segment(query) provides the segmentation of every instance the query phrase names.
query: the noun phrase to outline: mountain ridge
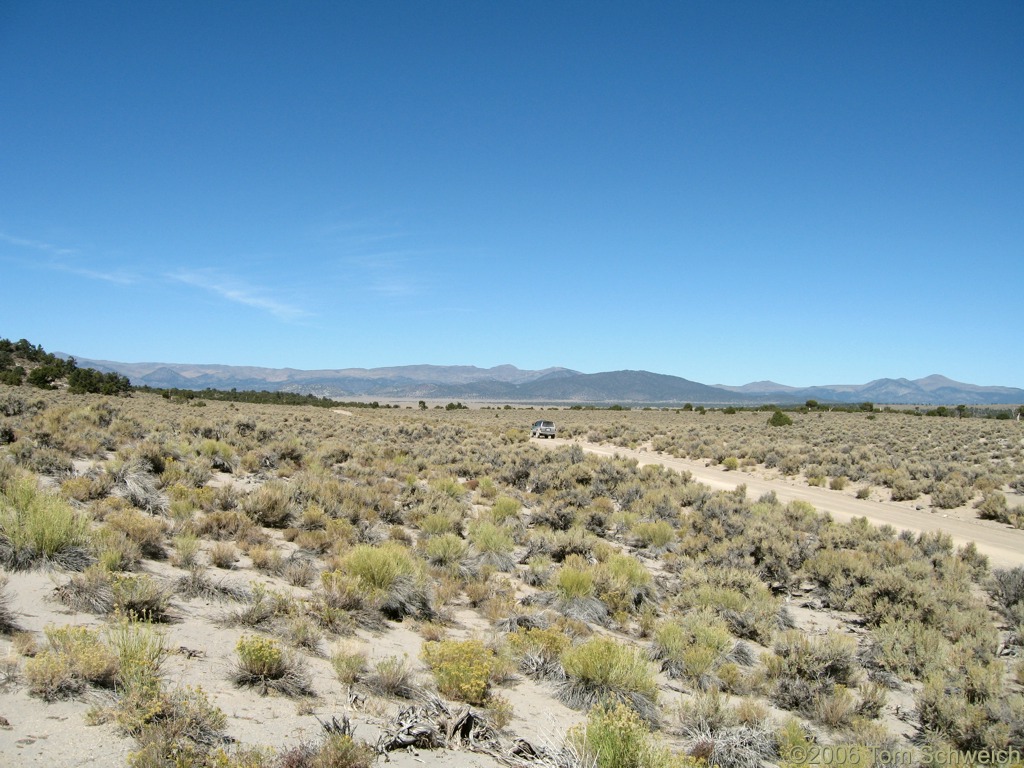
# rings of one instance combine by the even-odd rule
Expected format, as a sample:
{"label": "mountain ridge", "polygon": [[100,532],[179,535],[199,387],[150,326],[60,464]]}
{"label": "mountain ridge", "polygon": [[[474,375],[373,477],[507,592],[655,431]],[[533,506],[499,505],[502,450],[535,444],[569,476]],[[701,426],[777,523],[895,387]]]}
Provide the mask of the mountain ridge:
{"label": "mountain ridge", "polygon": [[79,363],[104,372],[115,372],[128,377],[134,385],[183,389],[267,389],[338,398],[368,397],[401,399],[416,398],[592,404],[611,403],[666,405],[690,403],[724,405],[791,404],[813,399],[823,403],[847,404],[867,401],[895,405],[991,405],[1024,403],[1024,389],[1001,386],[983,386],[956,381],[937,373],[919,379],[881,378],[862,384],[837,384],[796,387],[765,380],[738,386],[701,384],[681,377],[638,370],[585,373],[558,366],[537,370],[520,369],[508,363],[484,369],[476,366],[424,364],[373,368],[302,369],[212,364],[140,363],[79,359]]}

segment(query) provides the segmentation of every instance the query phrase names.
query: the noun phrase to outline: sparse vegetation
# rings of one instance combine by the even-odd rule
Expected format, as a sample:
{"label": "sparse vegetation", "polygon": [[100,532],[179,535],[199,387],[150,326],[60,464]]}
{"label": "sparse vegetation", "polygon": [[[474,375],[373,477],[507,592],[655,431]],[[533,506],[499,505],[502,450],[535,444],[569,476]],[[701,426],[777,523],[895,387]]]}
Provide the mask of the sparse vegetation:
{"label": "sparse vegetation", "polygon": [[[8,689],[52,700],[102,690],[112,721],[139,743],[131,765],[275,765],[272,760],[370,760],[370,752],[349,734],[328,735],[278,754],[223,747],[225,715],[193,688],[164,689],[161,622],[202,616],[212,633],[231,628],[233,654],[188,663],[239,683],[239,695],[285,694],[310,712],[313,689],[340,685],[353,702],[377,712],[383,696],[410,708],[428,692],[485,709],[504,724],[516,723],[496,688],[530,679],[590,717],[569,739],[577,753],[602,765],[791,765],[786,749],[813,732],[819,744],[904,743],[904,733],[889,730],[894,704],[934,741],[959,748],[1019,743],[1024,596],[1019,569],[988,570],[985,557],[940,535],[917,535],[821,518],[809,504],[709,489],[687,476],[620,457],[600,458],[573,446],[541,449],[516,435],[525,419],[516,409],[361,409],[357,420],[299,405],[188,398],[136,392],[131,398],[79,395],[19,385],[0,394],[0,550],[9,583],[0,589],[0,636],[14,640],[29,621],[8,599],[38,565],[53,569],[54,594],[71,625],[16,641],[21,657]],[[906,507],[975,509],[979,516],[1015,525],[1014,493],[1024,473],[1018,423],[982,418],[918,418],[905,413],[831,412],[820,406],[775,429],[764,411],[561,410],[559,435],[655,449],[725,467],[740,482],[748,472],[827,486],[829,493],[914,500]],[[397,629],[423,639],[423,654],[379,656],[363,630],[385,637]],[[839,628],[824,634],[808,631],[807,614],[826,611]],[[686,755],[671,755],[649,731],[663,724]],[[768,717],[781,709],[795,718],[781,730]],[[470,624],[481,639],[465,639],[464,611],[476,613]]]}

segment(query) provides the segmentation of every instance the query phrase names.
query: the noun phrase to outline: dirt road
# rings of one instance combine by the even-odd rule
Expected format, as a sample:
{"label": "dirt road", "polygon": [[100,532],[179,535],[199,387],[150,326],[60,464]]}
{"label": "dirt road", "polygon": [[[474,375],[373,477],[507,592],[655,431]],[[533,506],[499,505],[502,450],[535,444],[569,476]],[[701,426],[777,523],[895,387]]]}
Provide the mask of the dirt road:
{"label": "dirt road", "polygon": [[1024,532],[996,522],[977,519],[959,519],[928,510],[918,510],[895,503],[860,499],[823,488],[790,484],[780,480],[760,478],[740,471],[726,471],[716,466],[706,466],[703,460],[680,459],[663,454],[571,440],[555,439],[530,441],[545,447],[556,447],[575,443],[588,452],[605,456],[617,455],[637,460],[640,465],[655,464],[679,471],[689,471],[695,480],[717,490],[733,490],[737,485],[746,484],[748,497],[756,498],[772,490],[783,504],[793,500],[802,500],[812,504],[818,511],[830,513],[835,520],[845,522],[855,517],[864,517],[876,525],[888,524],[899,530],[909,530],[916,533],[942,531],[950,535],[957,546],[973,541],[980,552],[988,556],[992,567],[1013,567],[1024,564]]}

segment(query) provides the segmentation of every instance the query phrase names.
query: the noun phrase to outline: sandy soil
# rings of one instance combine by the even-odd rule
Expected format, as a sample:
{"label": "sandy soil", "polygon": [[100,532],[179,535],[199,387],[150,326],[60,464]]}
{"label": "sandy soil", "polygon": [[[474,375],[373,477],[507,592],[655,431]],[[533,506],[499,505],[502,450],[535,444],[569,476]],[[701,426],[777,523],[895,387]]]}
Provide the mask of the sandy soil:
{"label": "sandy soil", "polygon": [[1024,564],[1024,531],[996,522],[977,518],[975,510],[967,506],[952,510],[931,511],[918,501],[900,502],[855,498],[853,489],[841,491],[809,486],[801,481],[789,478],[759,476],[742,470],[727,471],[718,466],[708,466],[704,460],[680,459],[661,453],[556,438],[531,441],[536,445],[550,448],[576,443],[589,452],[604,456],[620,456],[637,460],[640,465],[656,464],[679,471],[689,471],[694,479],[715,489],[732,490],[741,484],[746,484],[748,496],[754,499],[773,490],[780,501],[803,500],[813,505],[818,511],[832,515],[834,519],[845,522],[855,517],[865,517],[875,525],[889,524],[899,530],[909,530],[916,533],[942,531],[947,532],[958,546],[974,541],[980,552],[988,556],[991,567],[1013,567]]}
{"label": "sandy soil", "polygon": [[[324,722],[347,715],[354,724],[356,737],[374,744],[396,713],[412,702],[364,696],[352,704],[347,688],[339,684],[328,658],[302,654],[312,676],[315,698],[300,701],[277,695],[262,696],[249,689],[238,689],[230,681],[238,638],[253,631],[224,625],[221,619],[239,604],[199,599],[184,600],[179,597],[172,601],[174,620],[163,627],[171,653],[162,668],[167,687],[200,686],[227,717],[227,736],[241,744],[281,749],[318,738]],[[136,744],[110,724],[87,725],[89,709],[111,703],[109,693],[91,692],[81,699],[48,703],[29,695],[22,678],[0,685],[0,766],[37,766],[41,768],[113,767],[125,765]],[[54,589],[70,577],[64,572],[31,571],[8,573],[7,593],[22,630],[33,634],[41,646],[45,644],[43,632],[48,625],[75,624],[101,628],[106,622],[100,617],[68,610],[54,598]],[[498,691],[513,704],[515,715],[508,731],[539,745],[559,743],[566,730],[585,716],[554,701],[548,687],[525,678]],[[390,623],[380,634],[361,631],[339,643],[365,652],[371,663],[389,656],[407,656],[421,683],[430,678],[419,657],[423,640],[410,622]],[[455,768],[495,768],[502,764],[488,756],[465,751],[440,750],[391,752],[379,761],[401,768],[426,765],[451,766]],[[211,577],[240,587],[256,580],[282,592],[294,588],[256,573],[243,555],[236,569],[226,571],[210,570]],[[454,638],[487,635],[489,622],[471,609],[458,610],[448,636]],[[184,573],[165,562],[144,561],[143,571],[168,584]],[[0,660],[14,657],[12,638],[0,635]],[[335,644],[321,648],[328,654]]]}
{"label": "sandy soil", "polygon": [[[166,626],[167,646],[173,651],[163,670],[169,687],[200,684],[227,716],[227,735],[241,743],[281,748],[318,736],[322,722],[348,715],[356,725],[356,737],[375,743],[382,730],[408,702],[372,698],[353,704],[326,657],[305,656],[317,696],[304,702],[235,687],[229,680],[235,657],[235,643],[246,631],[219,621],[233,604],[199,599],[173,599],[174,621]],[[732,489],[743,482],[752,498],[773,490],[782,502],[800,498],[844,521],[858,515],[905,530],[948,532],[959,545],[973,540],[996,567],[1024,564],[1024,532],[974,518],[970,508],[941,513],[915,508],[915,504],[855,499],[851,493],[811,487],[788,478],[758,476],[757,472],[726,472],[720,468],[646,451],[637,451],[580,442],[581,447],[598,455],[616,455],[691,473],[695,479],[717,489]],[[110,725],[86,725],[89,708],[106,703],[105,694],[94,693],[81,700],[46,703],[28,694],[23,680],[7,681],[0,674],[0,766],[67,768],[75,766],[124,766],[135,744]],[[33,633],[42,644],[45,626],[71,624],[103,626],[102,618],[65,609],[54,597],[54,588],[68,579],[68,573],[31,571],[8,574],[10,602],[23,630]],[[515,713],[508,732],[537,744],[557,744],[567,729],[583,720],[584,714],[564,707],[555,700],[550,686],[524,678],[497,690],[512,703]],[[423,639],[411,622],[392,623],[381,633],[362,632],[341,642],[364,650],[371,660],[405,654],[424,681],[428,675],[419,657]],[[438,750],[389,754],[388,763],[400,768],[429,765],[457,768],[491,768],[500,765],[494,758],[463,751]],[[798,627],[812,635],[830,631],[859,633],[853,621],[795,598],[790,608]],[[259,575],[244,555],[232,571],[211,570],[209,575],[242,586],[258,580],[284,592],[294,589],[284,582]],[[491,629],[488,620],[463,605],[456,610],[449,637],[485,636]],[[898,716],[913,707],[912,690],[893,692],[883,723],[907,737],[908,726]],[[144,570],[167,584],[184,573],[165,562],[144,561]],[[658,677],[667,701],[679,696],[678,682]],[[0,636],[0,661],[12,653],[12,638]],[[532,441],[548,448],[569,444],[567,440]],[[211,484],[251,481],[219,475]]]}

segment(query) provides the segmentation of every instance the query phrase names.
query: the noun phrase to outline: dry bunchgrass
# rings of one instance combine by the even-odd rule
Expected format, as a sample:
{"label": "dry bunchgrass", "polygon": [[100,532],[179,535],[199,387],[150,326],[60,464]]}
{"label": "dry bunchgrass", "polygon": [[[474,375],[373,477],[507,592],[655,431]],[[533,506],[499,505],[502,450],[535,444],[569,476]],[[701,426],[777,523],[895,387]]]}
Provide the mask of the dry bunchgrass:
{"label": "dry bunchgrass", "polygon": [[634,710],[647,722],[653,725],[660,721],[657,706],[657,686],[644,654],[611,638],[597,637],[562,652],[561,660],[566,677],[558,689],[558,698],[569,707],[586,710],[597,704],[610,701],[625,704]]}
{"label": "dry bunchgrass", "polygon": [[17,614],[11,604],[11,596],[8,590],[8,579],[6,575],[0,573],[0,634],[7,635],[12,635],[20,631]]}
{"label": "dry bunchgrass", "polygon": [[305,664],[290,652],[282,648],[276,640],[258,636],[243,636],[236,645],[237,665],[232,677],[236,685],[253,687],[265,694],[271,690],[291,697],[313,695],[311,677]]}
{"label": "dry bunchgrass", "polygon": [[364,686],[372,692],[381,696],[406,699],[414,699],[422,689],[416,682],[412,668],[407,658],[396,656],[390,656],[379,660],[364,674],[361,681]]}
{"label": "dry bunchgrass", "polygon": [[0,486],[0,564],[11,569],[24,569],[48,563],[78,571],[89,562],[87,521],[58,495],[41,490],[35,477],[29,474],[11,473]]}
{"label": "dry bunchgrass", "polygon": [[243,602],[249,600],[251,596],[250,592],[246,587],[220,579],[212,579],[202,567],[196,566],[189,569],[188,573],[180,577],[175,584],[175,592],[186,599],[199,598],[210,600]]}

